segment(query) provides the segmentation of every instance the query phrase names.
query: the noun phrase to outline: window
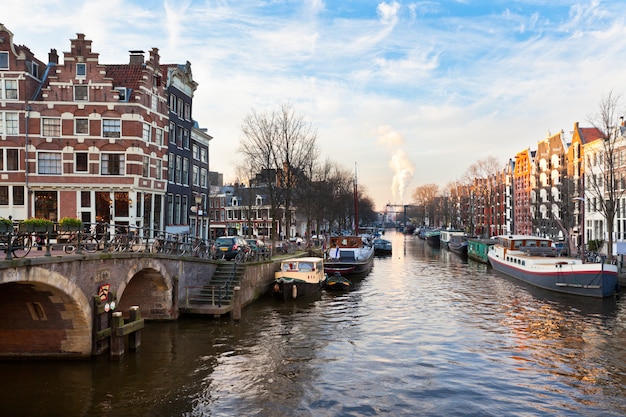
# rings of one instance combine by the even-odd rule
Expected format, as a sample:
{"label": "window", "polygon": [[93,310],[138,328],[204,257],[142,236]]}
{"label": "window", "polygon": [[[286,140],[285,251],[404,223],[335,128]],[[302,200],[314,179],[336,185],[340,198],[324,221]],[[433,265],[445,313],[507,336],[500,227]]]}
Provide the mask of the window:
{"label": "window", "polygon": [[84,63],[77,63],[76,66],[76,76],[79,77],[86,77],[86,64]]}
{"label": "window", "polygon": [[0,69],[4,70],[9,69],[9,57],[8,52],[0,52]]}
{"label": "window", "polygon": [[76,153],[75,154],[75,172],[87,172],[88,170],[88,153],[86,152],[78,152]]}
{"label": "window", "polygon": [[170,110],[172,113],[176,113],[176,97],[174,94],[170,94],[169,100],[169,104]]}
{"label": "window", "polygon": [[88,101],[88,86],[86,85],[75,85],[74,88],[74,100],[77,101]]}
{"label": "window", "polygon": [[8,206],[9,204],[9,187],[7,186],[0,186],[0,206]]}
{"label": "window", "polygon": [[180,126],[176,126],[176,143],[177,147],[182,148],[183,142],[183,131],[184,129]]}
{"label": "window", "polygon": [[203,162],[207,162],[207,149],[205,148],[201,148],[200,160]]}
{"label": "window", "polygon": [[38,174],[62,175],[62,164],[61,153],[43,152],[38,152]]}
{"label": "window", "polygon": [[170,138],[169,142],[173,144],[176,144],[176,126],[174,122],[170,122],[169,138]]}
{"label": "window", "polygon": [[39,65],[36,63],[31,61],[29,62],[30,70],[31,74],[36,78],[39,79]]}
{"label": "window", "polygon": [[151,134],[151,128],[150,124],[146,123],[143,123],[142,137],[145,142],[150,142]]}
{"label": "window", "polygon": [[192,151],[193,159],[195,160],[199,160],[200,156],[199,153],[199,149],[198,145],[194,144],[192,146]]}
{"label": "window", "polygon": [[12,149],[8,148],[4,150],[0,149],[0,171],[19,171],[19,158],[18,160],[19,153],[19,149]]}
{"label": "window", "polygon": [[175,177],[175,157],[173,153],[169,153],[168,166],[168,181],[172,183],[174,183]]}
{"label": "window", "polygon": [[189,103],[186,103],[185,106],[185,113],[184,115],[186,120],[191,120],[191,107]]}
{"label": "window", "polygon": [[148,178],[146,177],[150,177],[150,157],[148,156],[143,156],[142,171],[142,176]]}
{"label": "window", "polygon": [[18,112],[0,112],[0,135],[19,135],[18,122]]}
{"label": "window", "polygon": [[158,110],[158,98],[157,96],[153,94],[151,97],[151,110],[155,112],[159,111]]}
{"label": "window", "polygon": [[182,173],[182,156],[178,155],[176,157],[175,182],[178,184],[182,183],[181,179]]}
{"label": "window", "polygon": [[162,179],[162,175],[163,163],[161,159],[157,159],[156,162],[156,174],[155,178],[158,180],[160,180]]}
{"label": "window", "polygon": [[189,185],[189,159],[185,157],[183,160],[182,185]]}
{"label": "window", "polygon": [[207,179],[207,170],[204,168],[202,168],[201,171],[201,181],[200,185],[202,188],[206,188],[208,186]]}
{"label": "window", "polygon": [[9,100],[18,100],[18,84],[17,80],[12,80],[7,79],[3,80],[0,80],[0,92],[5,94],[0,94],[0,98],[3,98]]}
{"label": "window", "polygon": [[125,154],[101,154],[101,175],[125,175]]}
{"label": "window", "polygon": [[199,171],[200,171],[198,166],[197,165],[193,165],[192,170],[193,185],[195,186],[199,186],[200,184]]}
{"label": "window", "polygon": [[57,137],[61,136],[61,122],[60,118],[42,118],[42,136],[51,137]]}
{"label": "window", "polygon": [[188,196],[183,194],[182,198],[181,219],[181,224],[188,224]]}
{"label": "window", "polygon": [[25,203],[25,196],[24,187],[22,186],[13,186],[13,205],[24,205]]}
{"label": "window", "polygon": [[119,138],[121,133],[121,120],[115,119],[103,119],[103,127],[102,131],[103,133],[103,137]]}
{"label": "window", "polygon": [[127,88],[123,87],[116,87],[115,89],[118,93],[118,100],[120,101],[127,102],[128,100],[128,95]]}
{"label": "window", "polygon": [[77,118],[74,120],[75,128],[75,134],[88,135],[89,133],[89,120],[86,118]]}
{"label": "window", "polygon": [[183,138],[182,140],[183,148],[185,149],[189,149],[189,130],[187,129],[182,129],[183,133],[182,134]]}
{"label": "window", "polygon": [[163,144],[163,137],[164,133],[163,129],[156,128],[156,141],[157,145],[162,146]]}

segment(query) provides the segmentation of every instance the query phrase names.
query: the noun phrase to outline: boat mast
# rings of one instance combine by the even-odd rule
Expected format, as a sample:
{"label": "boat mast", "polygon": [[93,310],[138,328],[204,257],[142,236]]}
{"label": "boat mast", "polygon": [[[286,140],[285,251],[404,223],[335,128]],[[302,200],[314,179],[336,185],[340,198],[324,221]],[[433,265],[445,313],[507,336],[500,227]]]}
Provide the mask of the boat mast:
{"label": "boat mast", "polygon": [[354,209],[355,217],[354,215],[355,223],[355,235],[358,236],[359,234],[359,227],[358,206],[358,195],[357,174],[357,165],[355,161],[355,166],[354,187]]}

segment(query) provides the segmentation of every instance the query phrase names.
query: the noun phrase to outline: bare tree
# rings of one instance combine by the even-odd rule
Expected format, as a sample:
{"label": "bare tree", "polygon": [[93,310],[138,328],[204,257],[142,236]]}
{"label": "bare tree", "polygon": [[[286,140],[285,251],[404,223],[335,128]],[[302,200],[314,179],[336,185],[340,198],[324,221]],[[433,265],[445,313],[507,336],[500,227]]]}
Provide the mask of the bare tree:
{"label": "bare tree", "polygon": [[[241,129],[244,136],[240,144],[239,152],[244,155],[244,167],[255,167],[259,173],[257,178],[266,185],[273,219],[278,219],[281,204],[284,208],[286,229],[286,235],[290,236],[291,212],[294,195],[298,182],[302,180],[305,172],[310,172],[310,167],[318,157],[318,152],[316,143],[317,135],[311,124],[306,122],[303,117],[298,115],[290,104],[284,104],[276,111],[265,113],[258,113],[254,110],[243,121]],[[277,230],[272,232],[272,241],[275,241]],[[277,228],[273,222],[273,229]]]}
{"label": "bare tree", "polygon": [[426,184],[416,188],[413,194],[413,199],[416,205],[424,207],[424,222],[428,221],[428,226],[434,226],[434,214],[435,208],[439,194],[439,187],[435,184]]}
{"label": "bare tree", "polygon": [[[622,183],[622,178],[617,178],[621,174],[618,170],[620,163],[619,152],[623,149],[624,141],[620,119],[625,114],[620,103],[620,97],[611,91],[601,98],[596,114],[590,118],[589,122],[603,134],[600,157],[588,159],[584,177],[585,188],[598,204],[598,210],[605,219],[608,238],[607,256],[612,257],[615,220],[619,206],[618,202],[623,196],[626,190]],[[600,175],[592,175],[594,166]]]}

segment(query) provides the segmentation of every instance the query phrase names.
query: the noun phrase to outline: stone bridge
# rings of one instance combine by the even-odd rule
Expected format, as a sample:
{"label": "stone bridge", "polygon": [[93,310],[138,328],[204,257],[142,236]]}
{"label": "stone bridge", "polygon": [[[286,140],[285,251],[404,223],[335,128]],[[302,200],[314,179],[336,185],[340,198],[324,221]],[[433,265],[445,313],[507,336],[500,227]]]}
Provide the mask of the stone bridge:
{"label": "stone bridge", "polygon": [[[196,258],[183,258],[172,255],[133,253],[97,253],[95,254],[24,258],[0,262],[0,357],[52,357],[87,357],[91,355],[94,341],[94,299],[102,286],[108,284],[110,293],[117,299],[115,310],[127,314],[131,306],[138,306],[143,319],[173,320],[178,318],[180,304],[185,303],[185,289],[191,287],[197,288],[208,283],[220,262]],[[263,293],[273,276],[274,264],[270,261],[246,266],[245,279],[240,282],[243,306]]]}

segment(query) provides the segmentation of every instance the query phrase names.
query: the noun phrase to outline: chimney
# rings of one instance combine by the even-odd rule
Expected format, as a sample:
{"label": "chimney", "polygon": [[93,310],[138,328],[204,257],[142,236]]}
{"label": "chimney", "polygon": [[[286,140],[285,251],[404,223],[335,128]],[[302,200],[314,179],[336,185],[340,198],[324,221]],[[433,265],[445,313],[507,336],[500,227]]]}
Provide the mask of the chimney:
{"label": "chimney", "polygon": [[130,65],[143,65],[144,63],[144,51],[140,50],[131,50],[130,53]]}
{"label": "chimney", "polygon": [[48,59],[49,63],[58,64],[58,61],[59,57],[56,49],[51,49],[48,55]]}

